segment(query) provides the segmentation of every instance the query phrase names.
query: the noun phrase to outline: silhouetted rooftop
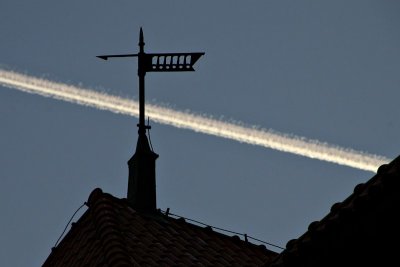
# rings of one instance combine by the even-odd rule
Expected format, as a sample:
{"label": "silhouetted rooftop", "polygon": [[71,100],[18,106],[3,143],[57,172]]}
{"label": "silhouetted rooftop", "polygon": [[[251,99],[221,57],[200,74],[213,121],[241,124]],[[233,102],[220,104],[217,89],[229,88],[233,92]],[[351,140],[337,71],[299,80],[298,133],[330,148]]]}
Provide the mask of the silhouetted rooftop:
{"label": "silhouetted rooftop", "polygon": [[288,242],[284,251],[278,254],[265,248],[242,240],[236,236],[231,237],[212,230],[208,227],[202,227],[186,222],[183,218],[177,219],[169,217],[160,212],[144,213],[135,211],[125,199],[119,199],[96,188],[90,195],[88,202],[88,209],[49,256],[43,266],[159,266],[263,266],[267,267],[312,266],[385,266],[397,260],[397,253],[399,249],[400,229],[400,220],[397,213],[400,209],[400,156],[390,163],[381,166],[376,175],[366,182],[356,186],[353,193],[342,202],[334,204],[328,214],[319,221],[312,222],[305,233],[297,239]]}
{"label": "silhouetted rooftop", "polygon": [[399,243],[400,233],[399,229],[400,222],[398,214],[400,210],[400,156],[388,164],[382,165],[375,176],[365,183],[359,184],[354,188],[354,192],[342,202],[334,204],[329,212],[322,220],[313,222],[309,226],[307,231],[297,239],[291,240],[287,243],[285,250],[274,260],[273,264],[267,263],[264,267],[275,266],[365,266],[390,266],[392,262],[398,262],[397,254],[400,248]]}
{"label": "silhouetted rooftop", "polygon": [[177,219],[169,217],[159,212],[146,214],[135,211],[128,203],[126,199],[119,199],[101,191],[101,189],[95,189],[90,195],[88,202],[88,209],[74,225],[57,247],[55,247],[43,266],[165,266],[260,266],[269,262],[278,255],[262,246],[256,245],[242,240],[237,236],[228,236],[212,230],[208,227],[202,227],[188,223],[183,219]]}

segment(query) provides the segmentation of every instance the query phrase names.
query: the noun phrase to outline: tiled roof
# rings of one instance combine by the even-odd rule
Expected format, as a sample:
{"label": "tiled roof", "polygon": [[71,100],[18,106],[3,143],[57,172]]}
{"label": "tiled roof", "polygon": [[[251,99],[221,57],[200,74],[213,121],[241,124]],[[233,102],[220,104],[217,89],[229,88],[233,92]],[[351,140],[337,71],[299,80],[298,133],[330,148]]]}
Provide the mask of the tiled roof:
{"label": "tiled roof", "polygon": [[88,209],[74,225],[57,247],[53,249],[43,266],[47,267],[52,266],[111,266],[115,267],[120,266],[261,266],[269,263],[278,254],[268,250],[264,246],[260,246],[240,240],[237,236],[231,237],[214,231],[206,227],[201,227],[186,222],[182,219],[174,219],[161,213],[145,214],[138,212],[131,208],[125,199],[119,199],[103,192],[99,189],[95,189],[90,195],[88,202]]}
{"label": "tiled roof", "polygon": [[382,165],[375,176],[365,183],[359,184],[354,188],[354,192],[342,202],[333,205],[329,213],[322,220],[311,223],[305,233],[297,239],[291,240],[287,243],[286,248],[272,263],[265,264],[265,267],[313,266],[392,266],[391,261],[398,262],[398,258],[400,231],[400,221],[399,217],[400,207],[400,157],[398,157],[389,164]]}

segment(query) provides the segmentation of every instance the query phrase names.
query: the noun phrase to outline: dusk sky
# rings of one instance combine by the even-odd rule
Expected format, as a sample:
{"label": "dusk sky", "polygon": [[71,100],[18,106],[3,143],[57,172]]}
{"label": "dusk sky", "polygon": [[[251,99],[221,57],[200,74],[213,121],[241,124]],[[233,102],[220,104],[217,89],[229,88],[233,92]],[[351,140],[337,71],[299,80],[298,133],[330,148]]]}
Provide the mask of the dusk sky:
{"label": "dusk sky", "polygon": [[[400,94],[400,3],[396,1],[175,1],[35,1],[1,0],[0,5],[0,70],[6,70],[132,99],[138,99],[137,60],[132,58],[103,61],[95,57],[104,54],[137,53],[139,29],[143,26],[146,52],[206,52],[195,66],[196,72],[178,73],[147,73],[146,78],[146,100],[152,104],[237,123],[250,128],[254,126],[285,134],[299,136],[392,159],[400,155],[398,113]],[[45,261],[74,211],[87,200],[90,193],[97,187],[119,198],[126,198],[128,173],[127,161],[133,155],[137,139],[137,118],[28,93],[0,85],[0,266],[39,266]],[[375,173],[200,133],[154,122],[150,116],[152,146],[159,157],[156,164],[157,204],[161,209],[214,226],[242,233],[284,247],[288,241],[303,234],[311,222],[324,218],[334,203],[342,201],[353,192],[354,186],[370,179]],[[266,246],[273,251],[281,252],[277,248]],[[73,220],[78,220],[84,209]]]}

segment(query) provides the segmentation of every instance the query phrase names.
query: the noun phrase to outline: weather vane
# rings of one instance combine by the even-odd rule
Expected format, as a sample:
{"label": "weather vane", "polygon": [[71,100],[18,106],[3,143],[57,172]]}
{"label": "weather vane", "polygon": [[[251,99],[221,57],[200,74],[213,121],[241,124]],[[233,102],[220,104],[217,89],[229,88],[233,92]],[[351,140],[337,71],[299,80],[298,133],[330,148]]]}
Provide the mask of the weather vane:
{"label": "weather vane", "polygon": [[193,66],[196,62],[205,52],[183,53],[153,53],[149,54],[144,52],[144,40],[142,27],[140,28],[139,43],[139,53],[135,54],[106,55],[96,56],[106,61],[108,58],[119,57],[138,57],[139,94],[139,135],[145,134],[146,130],[151,127],[145,125],[145,76],[147,72],[171,72],[194,71]]}

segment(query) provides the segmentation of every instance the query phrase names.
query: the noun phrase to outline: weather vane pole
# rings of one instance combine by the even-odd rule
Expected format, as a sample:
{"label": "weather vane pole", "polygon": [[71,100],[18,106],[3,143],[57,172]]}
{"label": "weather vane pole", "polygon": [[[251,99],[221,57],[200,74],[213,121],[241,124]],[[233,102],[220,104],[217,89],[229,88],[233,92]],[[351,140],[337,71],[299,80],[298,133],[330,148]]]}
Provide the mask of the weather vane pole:
{"label": "weather vane pole", "polygon": [[144,48],[145,43],[144,42],[143,31],[140,27],[139,42],[138,67],[139,85],[139,125],[138,123],[139,130],[139,134],[143,134],[146,130],[145,121],[145,79],[146,72],[144,64],[144,59],[145,55]]}
{"label": "weather vane pole", "polygon": [[145,76],[147,72],[171,72],[194,71],[193,66],[196,62],[204,53],[157,53],[147,54],[144,50],[144,40],[142,27],[140,28],[139,41],[139,53],[135,54],[105,55],[96,56],[104,60],[115,57],[138,57],[139,94],[139,117],[138,130],[139,136],[135,153],[128,162],[129,171],[128,190],[127,199],[134,209],[146,212],[152,212],[156,211],[156,190],[155,167],[155,162],[158,156],[150,146],[145,131],[151,127],[145,124]]}
{"label": "weather vane pole", "polygon": [[147,129],[151,127],[145,125],[145,76],[147,72],[171,72],[190,71],[194,71],[193,66],[196,62],[205,52],[189,53],[156,53],[148,54],[144,52],[144,37],[142,28],[140,28],[139,41],[139,54],[106,55],[98,56],[96,57],[106,60],[113,57],[138,57],[139,94],[139,134],[145,134]]}

